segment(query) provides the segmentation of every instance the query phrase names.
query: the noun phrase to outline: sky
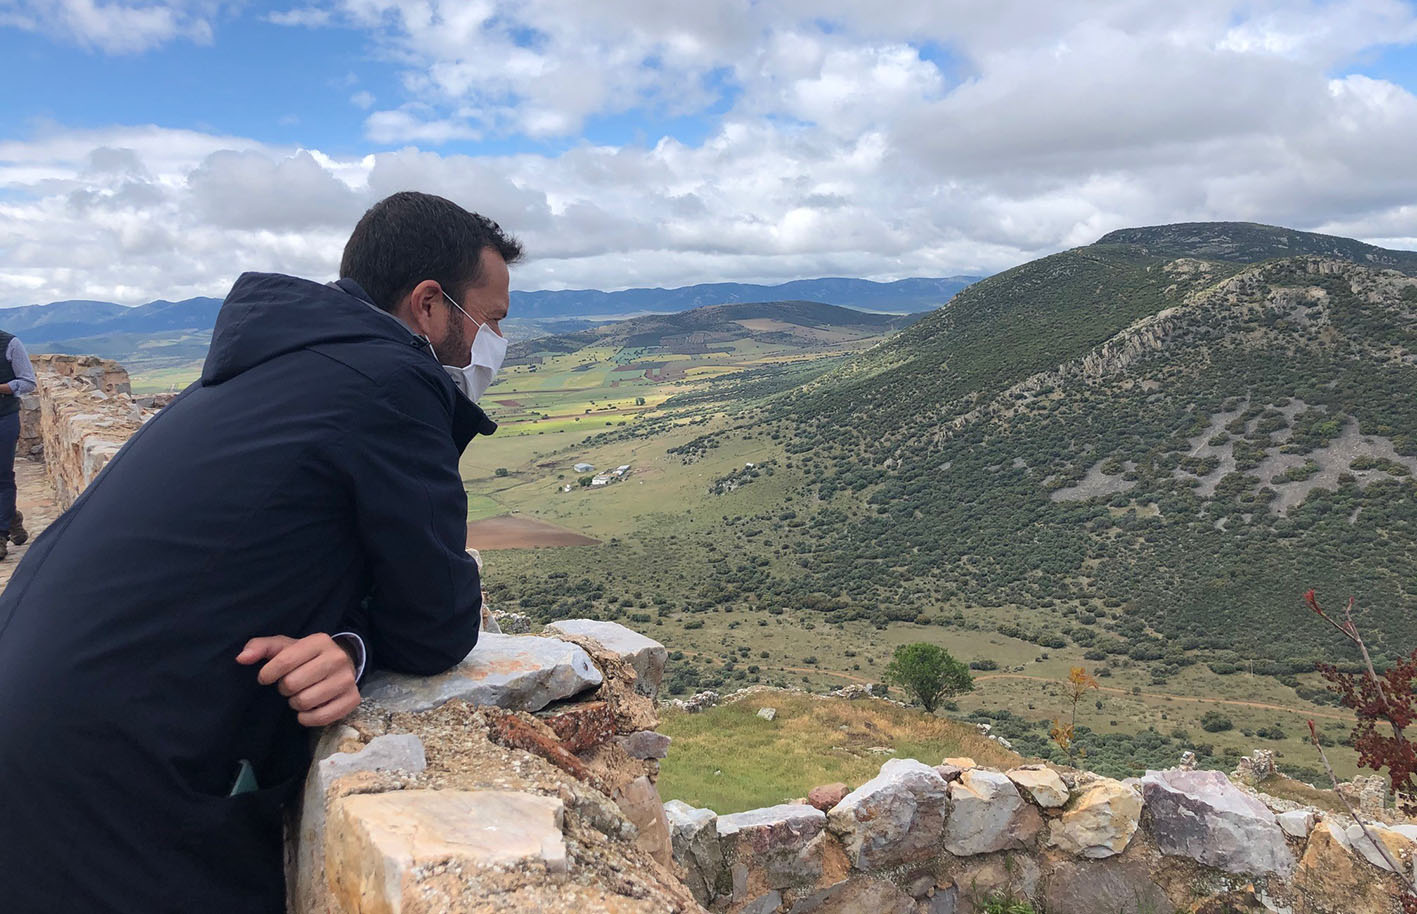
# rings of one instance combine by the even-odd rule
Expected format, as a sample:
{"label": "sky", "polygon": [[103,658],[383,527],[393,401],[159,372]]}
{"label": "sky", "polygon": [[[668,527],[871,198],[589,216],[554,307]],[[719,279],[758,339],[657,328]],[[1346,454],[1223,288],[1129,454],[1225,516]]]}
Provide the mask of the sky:
{"label": "sky", "polygon": [[1390,247],[1417,248],[1417,4],[1408,0],[1089,0],[1073,4],[1046,0],[706,0],[702,2],[495,0],[0,0],[0,244],[0,307],[79,298],[133,303],[225,293],[239,272],[257,270],[333,279],[345,239],[362,212],[384,195],[407,188],[441,194],[496,221],[522,239],[529,257],[513,269],[514,289],[669,287],[714,281],[775,282],[830,275],[876,279],[985,274],[1095,239],[1118,227],[1201,220],[1247,220],[1348,236]]}

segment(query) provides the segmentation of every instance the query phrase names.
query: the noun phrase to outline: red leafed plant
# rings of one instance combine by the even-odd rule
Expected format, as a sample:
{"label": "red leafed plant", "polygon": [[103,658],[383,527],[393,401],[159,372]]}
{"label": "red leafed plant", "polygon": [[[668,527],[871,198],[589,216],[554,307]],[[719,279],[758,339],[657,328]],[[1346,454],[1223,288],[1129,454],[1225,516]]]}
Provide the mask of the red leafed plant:
{"label": "red leafed plant", "polygon": [[1342,621],[1337,620],[1321,607],[1312,588],[1303,596],[1309,607],[1358,646],[1366,667],[1362,674],[1343,673],[1330,664],[1319,664],[1318,669],[1339,699],[1341,705],[1354,711],[1358,720],[1352,735],[1361,765],[1376,771],[1387,770],[1393,792],[1407,813],[1417,813],[1414,791],[1417,783],[1417,746],[1405,736],[1405,729],[1417,720],[1417,693],[1413,690],[1417,675],[1417,651],[1393,665],[1381,676],[1376,673],[1365,645],[1352,619],[1353,599],[1349,599]]}
{"label": "red leafed plant", "polygon": [[[1306,605],[1358,647],[1364,663],[1363,675],[1344,674],[1330,664],[1319,664],[1318,668],[1344,706],[1354,710],[1357,717],[1354,736],[1360,764],[1376,771],[1387,769],[1393,791],[1403,809],[1410,814],[1417,811],[1417,803],[1413,800],[1414,775],[1417,771],[1417,756],[1404,731],[1417,717],[1417,695],[1412,688],[1417,675],[1417,650],[1379,676],[1352,616],[1355,600],[1350,596],[1341,623],[1319,605],[1314,589],[1304,594]],[[1315,722],[1308,720],[1311,739],[1340,798],[1369,841],[1405,885],[1401,900],[1403,914],[1417,914],[1417,883],[1408,877],[1382,841],[1377,838],[1339,791],[1337,779],[1319,740]],[[1391,737],[1379,731],[1391,729]]]}

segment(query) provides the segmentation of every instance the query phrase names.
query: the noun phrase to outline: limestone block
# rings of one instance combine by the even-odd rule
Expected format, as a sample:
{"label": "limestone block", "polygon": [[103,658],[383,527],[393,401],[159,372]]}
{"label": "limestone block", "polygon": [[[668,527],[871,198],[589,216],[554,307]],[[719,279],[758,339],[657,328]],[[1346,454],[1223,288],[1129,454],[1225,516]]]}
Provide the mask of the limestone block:
{"label": "limestone block", "polygon": [[381,671],[370,676],[362,690],[364,697],[392,711],[421,711],[433,709],[457,697],[477,705],[492,705],[511,710],[537,711],[556,700],[567,698],[600,685],[604,678],[582,647],[548,637],[482,633],[474,650],[460,663],[449,671],[430,677],[417,677]]}
{"label": "limestone block", "polygon": [[716,824],[720,844],[734,880],[735,899],[740,896],[740,885],[746,890],[751,874],[757,874],[767,888],[779,890],[815,884],[821,877],[823,869],[821,845],[827,815],[809,805],[781,804],[774,806],[719,817]]}
{"label": "limestone block", "polygon": [[1315,822],[1315,815],[1312,810],[1304,809],[1286,811],[1276,816],[1277,822],[1286,835],[1296,838],[1305,839],[1313,829]]}
{"label": "limestone block", "polygon": [[[1397,829],[1377,824],[1369,824],[1365,829],[1356,823],[1347,827],[1345,834],[1350,848],[1372,865],[1391,872],[1395,872],[1374,843],[1374,839],[1381,841],[1388,853],[1400,866],[1411,861],[1417,848],[1417,843],[1412,836]],[[1413,826],[1405,826],[1407,830]]]}
{"label": "limestone block", "polygon": [[1044,909],[1050,914],[1097,914],[1104,911],[1108,914],[1171,914],[1175,910],[1162,888],[1153,881],[1146,865],[1139,861],[1117,859],[1104,861],[1067,861],[1054,868],[1044,886]]}
{"label": "limestone block", "polygon": [[732,885],[717,834],[717,815],[711,810],[692,807],[680,800],[672,800],[664,805],[665,818],[670,831],[674,859],[687,871],[686,884],[700,905],[708,906],[716,896],[731,893]]}
{"label": "limestone block", "polygon": [[1234,873],[1277,873],[1285,876],[1293,871],[1296,861],[1272,812],[1254,797],[1238,789],[1221,772],[1168,770],[1148,773],[1142,780],[1143,797],[1152,817],[1154,836],[1161,853],[1188,857],[1200,863]]}
{"label": "limestone block", "polygon": [[1396,889],[1396,877],[1383,875],[1359,859],[1348,839],[1344,828],[1328,821],[1321,821],[1314,827],[1292,881],[1293,891],[1303,899],[1303,914],[1389,914]]}
{"label": "limestone block", "polygon": [[662,864],[667,865],[673,857],[671,840],[662,800],[653,782],[646,776],[642,775],[616,789],[613,798],[627,819],[635,825],[638,831],[635,842],[637,847],[647,852]]}
{"label": "limestone block", "polygon": [[671,742],[671,737],[651,730],[640,730],[618,738],[617,742],[630,757],[638,759],[666,759]]}
{"label": "limestone block", "polygon": [[636,690],[652,698],[657,695],[667,660],[668,653],[663,645],[618,623],[583,619],[554,622],[545,627],[551,632],[582,636],[594,639],[607,651],[618,655],[631,664],[637,675]]}
{"label": "limestone block", "polygon": [[912,759],[893,759],[882,765],[879,775],[845,796],[827,814],[828,828],[840,837],[852,866],[858,869],[869,870],[925,859],[937,854],[949,809],[950,785],[930,766]]}
{"label": "limestone block", "polygon": [[791,908],[792,914],[913,914],[918,908],[914,899],[891,882],[875,878],[858,877],[839,882],[798,901]]}
{"label": "limestone block", "polygon": [[334,802],[326,838],[327,877],[333,894],[349,914],[397,914],[415,901],[421,868],[453,863],[466,874],[481,869],[539,866],[551,873],[567,872],[568,862],[562,828],[565,809],[559,799],[507,791],[445,791],[411,790],[391,793],[349,795]]}
{"label": "limestone block", "polygon": [[1136,791],[1119,781],[1104,778],[1090,783],[1072,798],[1060,819],[1051,822],[1048,844],[1073,855],[1091,859],[1099,859],[1119,854],[1125,849],[1138,828],[1143,799]]}
{"label": "limestone block", "polygon": [[380,735],[356,752],[349,753],[334,751],[341,741],[358,735],[353,729],[336,725],[325,729],[320,738],[305,785],[298,816],[298,835],[294,841],[296,853],[288,880],[293,889],[294,910],[300,914],[312,914],[323,909],[317,899],[324,893],[326,813],[327,796],[335,781],[342,777],[364,771],[395,771],[411,774],[422,772],[427,767],[424,747],[419,737],[412,734]]}
{"label": "limestone block", "polygon": [[426,758],[423,744],[419,737],[413,734],[390,734],[376,737],[355,753],[336,752],[317,762],[314,767],[317,781],[322,792],[327,791],[335,779],[357,771],[395,770],[410,773],[418,773],[426,769]]}
{"label": "limestone block", "polygon": [[1058,808],[1066,805],[1070,796],[1068,788],[1056,771],[1043,765],[1031,765],[1008,770],[1007,776],[1019,789],[1028,793],[1039,806],[1046,808]]}
{"label": "limestone block", "polygon": [[775,708],[771,707],[763,707],[758,710],[756,716],[766,721],[770,722],[774,720],[777,712]]}
{"label": "limestone block", "polygon": [[973,759],[969,757],[947,757],[942,761],[942,765],[951,766],[964,770],[978,767]]}
{"label": "limestone block", "polygon": [[1020,796],[1012,781],[1005,774],[976,768],[964,771],[958,781],[949,784],[950,810],[944,833],[944,848],[958,857],[1024,847],[1036,837],[1043,825],[1041,815]]}

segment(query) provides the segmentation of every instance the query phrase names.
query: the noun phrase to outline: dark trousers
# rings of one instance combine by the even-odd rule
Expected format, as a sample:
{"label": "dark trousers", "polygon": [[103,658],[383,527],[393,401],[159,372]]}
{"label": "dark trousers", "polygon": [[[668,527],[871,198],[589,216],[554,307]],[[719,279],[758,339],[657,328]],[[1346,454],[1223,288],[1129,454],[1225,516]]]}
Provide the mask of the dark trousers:
{"label": "dark trousers", "polygon": [[16,483],[14,469],[14,462],[17,442],[20,430],[20,417],[18,411],[0,417],[0,538],[8,536],[16,509]]}

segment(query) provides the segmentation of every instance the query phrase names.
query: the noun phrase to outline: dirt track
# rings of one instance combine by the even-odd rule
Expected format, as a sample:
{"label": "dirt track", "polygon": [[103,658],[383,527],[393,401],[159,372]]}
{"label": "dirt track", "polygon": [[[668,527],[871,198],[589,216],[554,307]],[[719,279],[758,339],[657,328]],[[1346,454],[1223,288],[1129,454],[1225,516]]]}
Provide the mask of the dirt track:
{"label": "dirt track", "polygon": [[[1324,718],[1346,722],[1351,721],[1351,717],[1331,712],[1293,708],[1266,703],[1224,699],[1177,695],[1168,693],[1152,692],[1133,693],[1129,690],[1112,687],[1100,687],[1100,691],[1123,696],[1161,698],[1184,702],[1228,705],[1296,714],[1302,717]],[[974,677],[976,681],[995,679],[1014,679],[1048,683],[1057,683],[1061,680],[1018,674],[992,674]]]}

